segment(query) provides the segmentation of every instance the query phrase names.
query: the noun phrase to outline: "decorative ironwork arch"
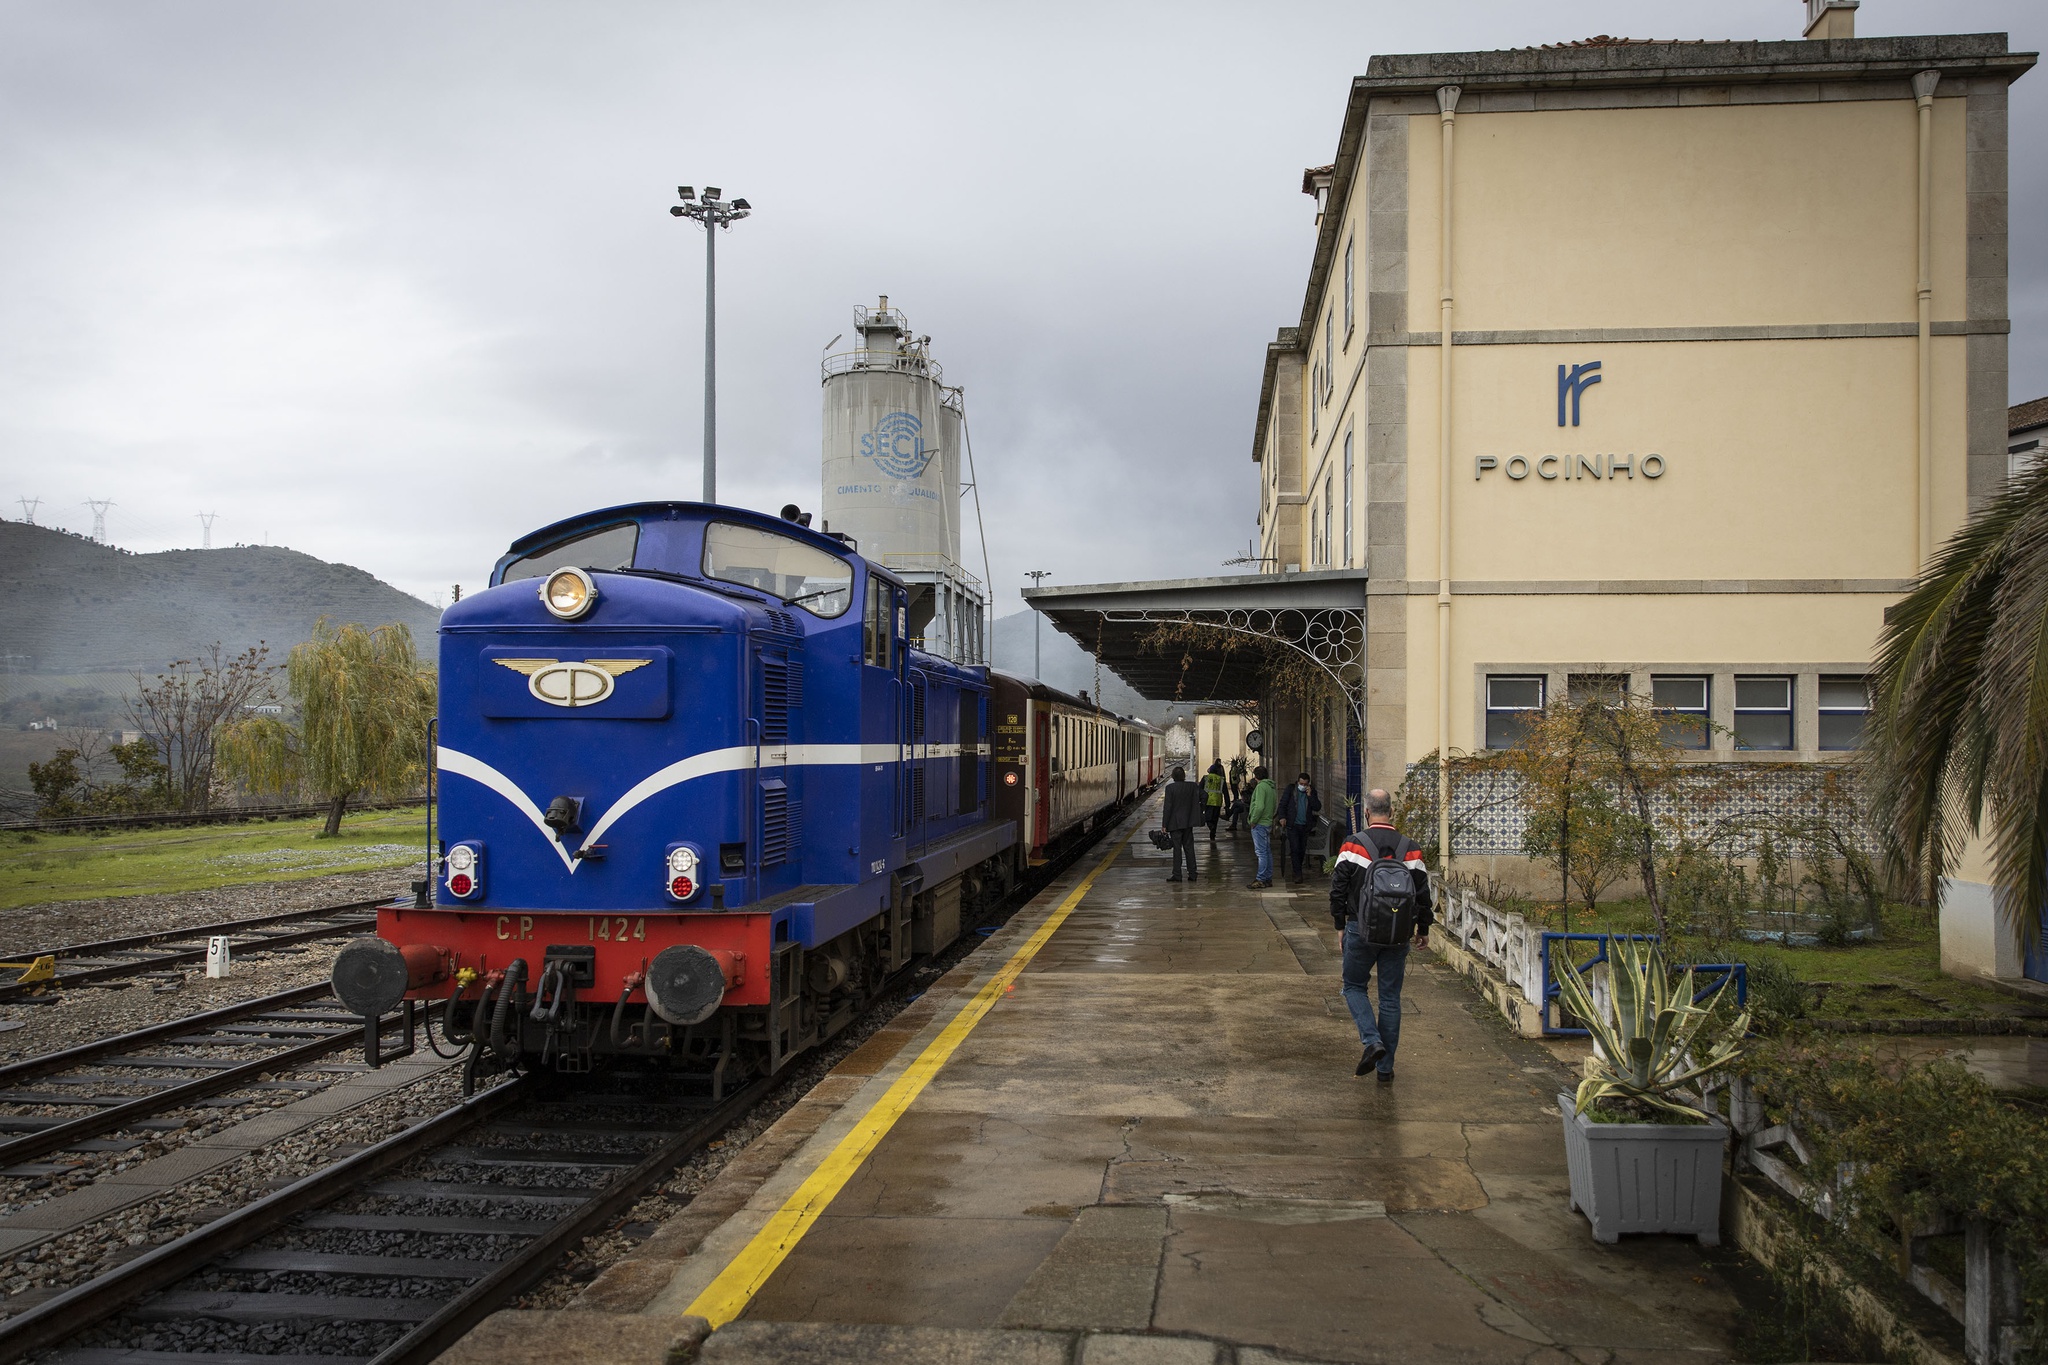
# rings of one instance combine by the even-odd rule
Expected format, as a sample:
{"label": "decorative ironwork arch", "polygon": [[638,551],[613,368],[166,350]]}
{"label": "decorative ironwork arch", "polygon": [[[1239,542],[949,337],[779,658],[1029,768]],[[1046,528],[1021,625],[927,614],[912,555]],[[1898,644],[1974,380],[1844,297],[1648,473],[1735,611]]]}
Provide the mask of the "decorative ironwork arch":
{"label": "decorative ironwork arch", "polygon": [[1110,609],[1099,614],[1102,620],[1114,623],[1157,626],[1188,625],[1213,628],[1284,647],[1308,661],[1332,681],[1349,708],[1358,732],[1364,733],[1365,610],[1361,609],[1323,608],[1310,610],[1233,608],[1218,610],[1176,609]]}

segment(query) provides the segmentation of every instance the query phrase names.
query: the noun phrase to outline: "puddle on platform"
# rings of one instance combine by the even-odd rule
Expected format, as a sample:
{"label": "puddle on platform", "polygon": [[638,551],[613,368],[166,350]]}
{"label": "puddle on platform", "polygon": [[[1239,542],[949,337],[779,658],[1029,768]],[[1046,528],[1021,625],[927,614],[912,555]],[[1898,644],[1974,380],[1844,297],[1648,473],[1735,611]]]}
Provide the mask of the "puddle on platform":
{"label": "puddle on platform", "polygon": [[1341,1201],[1247,1196],[1227,1192],[1197,1195],[1165,1194],[1162,1201],[1171,1209],[1261,1223],[1288,1226],[1343,1222],[1386,1217],[1386,1207],[1382,1201]]}

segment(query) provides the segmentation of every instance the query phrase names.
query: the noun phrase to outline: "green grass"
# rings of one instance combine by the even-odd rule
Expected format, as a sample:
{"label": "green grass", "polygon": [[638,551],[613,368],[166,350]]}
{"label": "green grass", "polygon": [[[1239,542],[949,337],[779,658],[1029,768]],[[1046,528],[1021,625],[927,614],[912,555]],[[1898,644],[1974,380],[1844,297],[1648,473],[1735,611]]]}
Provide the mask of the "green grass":
{"label": "green grass", "polygon": [[320,838],[322,818],[160,829],[0,835],[0,910],[43,902],[190,890],[251,883],[295,880],[343,872],[403,867],[424,857],[425,807],[347,815],[337,838]]}
{"label": "green grass", "polygon": [[[1695,937],[1673,935],[1680,960],[1703,961],[1780,962],[1811,989],[1810,1018],[1864,1019],[2009,1016],[2029,1009],[2027,1002],[1988,987],[1942,973],[1937,927],[1927,909],[1888,903],[1882,916],[1882,936],[1878,941],[1838,947],[1792,947],[1738,940],[1721,944]],[[1570,927],[1573,932],[1649,932],[1654,930],[1646,901],[1640,897],[1604,902],[1590,919],[1581,903],[1571,906]],[[1563,927],[1556,903],[1532,907],[1528,916],[1554,930]]]}

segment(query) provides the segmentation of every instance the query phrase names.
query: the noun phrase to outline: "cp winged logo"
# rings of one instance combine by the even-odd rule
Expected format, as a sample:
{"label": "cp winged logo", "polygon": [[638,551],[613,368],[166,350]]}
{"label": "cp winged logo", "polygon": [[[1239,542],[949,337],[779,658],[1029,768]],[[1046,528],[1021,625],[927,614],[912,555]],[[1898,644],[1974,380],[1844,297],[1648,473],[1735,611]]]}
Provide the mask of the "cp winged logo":
{"label": "cp winged logo", "polygon": [[528,691],[538,699],[551,705],[567,708],[591,706],[603,701],[613,693],[617,677],[647,665],[651,659],[593,659],[566,662],[553,658],[501,658],[492,662],[528,676]]}

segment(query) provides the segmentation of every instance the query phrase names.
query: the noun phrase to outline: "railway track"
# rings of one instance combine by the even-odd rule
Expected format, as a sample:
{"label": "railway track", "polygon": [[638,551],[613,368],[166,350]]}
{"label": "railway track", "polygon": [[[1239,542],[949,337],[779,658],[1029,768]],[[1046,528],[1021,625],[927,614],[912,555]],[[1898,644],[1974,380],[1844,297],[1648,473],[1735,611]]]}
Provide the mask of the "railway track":
{"label": "railway track", "polygon": [[[0,1323],[0,1365],[35,1355],[52,1365],[251,1365],[287,1357],[293,1365],[424,1365],[499,1308],[542,1282],[584,1239],[604,1229],[761,1100],[782,1078],[757,1079],[721,1101],[676,1098],[673,1076],[619,1067],[585,1079],[533,1074],[506,1081]],[[1118,821],[1108,821],[1038,868],[925,971],[942,973],[1082,856]],[[181,1028],[217,1033],[230,1024],[216,1012],[76,1049],[0,1070],[0,1084],[38,1074],[22,1068],[103,1060],[146,1035]],[[324,995],[324,988],[305,988],[242,1007],[255,1022],[287,1016]],[[875,1003],[905,1003],[921,992],[908,968]],[[360,1038],[359,1027],[343,1027],[332,1047]]]}
{"label": "railway track", "polygon": [[718,1104],[663,1096],[673,1083],[658,1073],[612,1072],[603,1091],[571,1087],[543,1075],[508,1081],[1,1323],[0,1365],[61,1345],[47,1360],[76,1365],[242,1365],[248,1356],[291,1356],[295,1365],[405,1365],[431,1360],[486,1315],[542,1280],[583,1238],[599,1231],[757,1102],[774,1082],[758,1080]]}
{"label": "railway track", "polygon": [[[140,1141],[108,1139],[104,1135],[125,1130],[176,1129],[185,1124],[156,1116],[204,1102],[230,1091],[257,1089],[312,1091],[319,1083],[266,1078],[302,1068],[363,1039],[362,1020],[340,1008],[311,1008],[332,997],[329,986],[321,982],[0,1066],[0,1133],[0,1176],[34,1176],[65,1173],[70,1165],[22,1165],[56,1153],[124,1150],[141,1145]],[[11,1112],[54,1109],[60,1114]]]}
{"label": "railway track", "polygon": [[[17,977],[0,984],[0,1002],[34,1000],[49,987],[65,988],[161,972],[204,961],[209,937],[228,936],[233,954],[249,954],[291,948],[320,939],[369,932],[374,928],[376,908],[389,900],[385,898],[158,931],[88,943],[14,953],[4,960],[22,970]],[[47,973],[36,967],[44,958],[51,959]]]}

